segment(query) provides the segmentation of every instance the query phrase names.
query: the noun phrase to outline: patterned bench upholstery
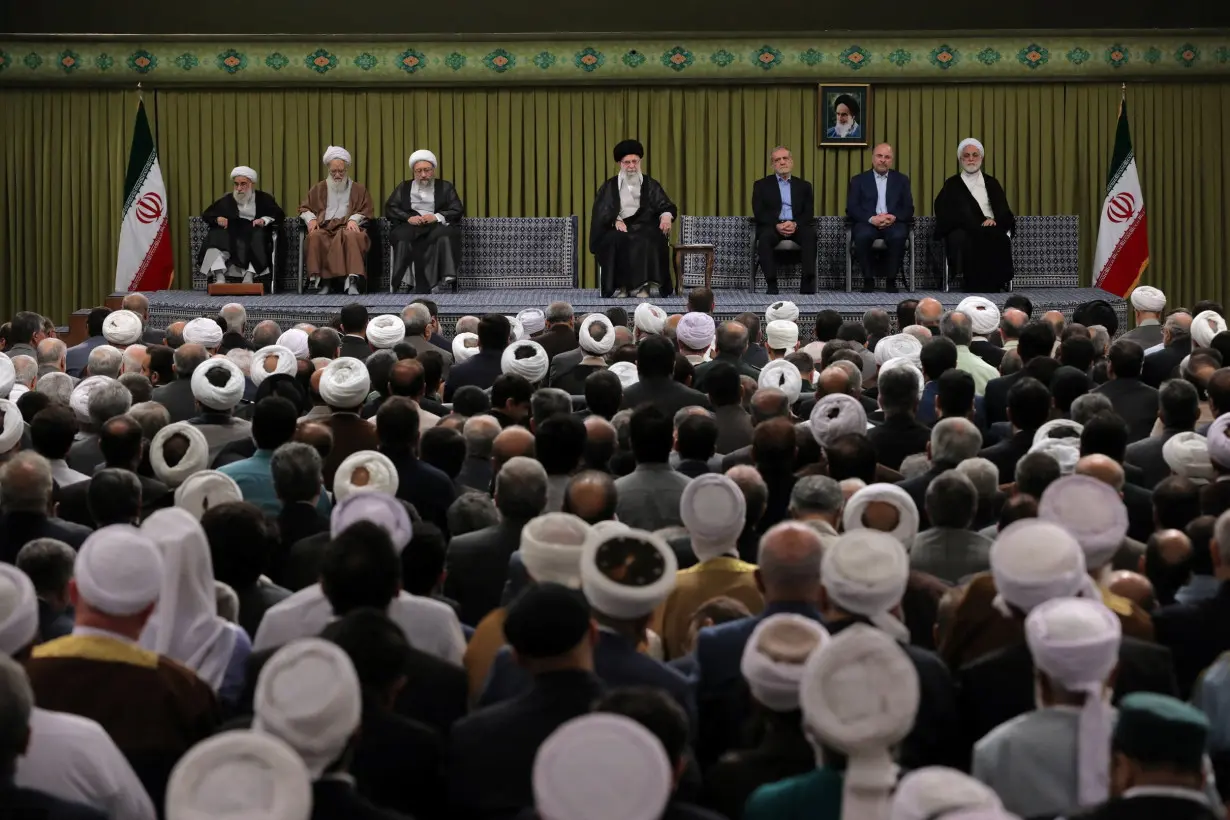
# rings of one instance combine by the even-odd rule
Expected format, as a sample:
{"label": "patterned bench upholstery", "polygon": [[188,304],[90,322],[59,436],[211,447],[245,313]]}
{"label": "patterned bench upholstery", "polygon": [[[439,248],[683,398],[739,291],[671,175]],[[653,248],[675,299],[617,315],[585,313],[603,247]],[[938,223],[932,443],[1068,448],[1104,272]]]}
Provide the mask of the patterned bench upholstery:
{"label": "patterned bench upholstery", "polygon": [[[1078,217],[1073,215],[1018,217],[1013,249],[1016,288],[1058,287],[1078,287]],[[687,244],[713,244],[716,251],[712,287],[764,290],[763,276],[755,266],[753,222],[746,216],[695,216],[685,215],[680,218],[680,242]],[[814,219],[817,238],[817,285],[820,290],[844,290],[846,285],[846,229],[844,216],[821,216]],[[917,290],[942,290],[944,276],[944,257],[942,243],[934,238],[934,217],[920,216],[915,219],[915,273]],[[685,259],[683,279],[685,289],[703,285],[703,259]],[[797,265],[781,269],[778,285],[785,291],[798,290],[800,275]]]}

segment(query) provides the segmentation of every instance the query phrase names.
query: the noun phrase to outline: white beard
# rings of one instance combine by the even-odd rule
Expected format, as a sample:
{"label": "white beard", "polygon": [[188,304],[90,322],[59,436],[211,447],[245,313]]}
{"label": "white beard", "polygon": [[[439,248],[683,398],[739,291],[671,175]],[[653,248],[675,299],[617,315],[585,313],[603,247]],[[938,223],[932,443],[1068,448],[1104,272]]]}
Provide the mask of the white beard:
{"label": "white beard", "polygon": [[981,161],[971,163],[962,162],[962,168],[964,172],[971,175],[979,172],[981,167]]}
{"label": "white beard", "polygon": [[848,135],[856,125],[856,121],[852,119],[852,120],[845,124],[839,123],[835,124],[835,133],[837,137],[844,137]]}
{"label": "white beard", "polygon": [[233,197],[236,203],[241,206],[248,204],[253,199],[254,195],[253,191],[249,189],[248,191],[243,192],[237,191],[233,191]]}
{"label": "white beard", "polygon": [[638,171],[623,170],[622,174],[624,181],[628,184],[634,184],[637,182],[640,172]]}
{"label": "white beard", "polygon": [[350,183],[350,179],[346,178],[338,180],[330,176],[326,180],[329,192],[336,194],[340,194],[344,192]]}

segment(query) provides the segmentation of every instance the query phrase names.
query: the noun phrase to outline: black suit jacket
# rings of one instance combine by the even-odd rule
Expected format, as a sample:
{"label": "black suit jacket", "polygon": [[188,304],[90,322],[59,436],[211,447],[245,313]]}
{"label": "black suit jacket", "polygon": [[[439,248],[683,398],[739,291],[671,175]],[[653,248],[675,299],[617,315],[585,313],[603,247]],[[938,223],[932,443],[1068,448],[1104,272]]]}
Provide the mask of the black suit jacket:
{"label": "black suit jacket", "polygon": [[446,573],[443,594],[459,603],[461,622],[474,627],[492,610],[499,607],[508,572],[510,557],[519,547],[524,520],[503,520],[496,524],[455,538],[448,545],[445,564]]}
{"label": "black suit jacket", "polygon": [[1223,582],[1218,592],[1213,598],[1193,604],[1172,604],[1152,613],[1156,640],[1172,650],[1181,697],[1187,699],[1198,676],[1223,652],[1230,648],[1230,631],[1225,627],[1230,621],[1230,583]]}
{"label": "black suit jacket", "polygon": [[1172,377],[1184,357],[1191,353],[1192,340],[1189,336],[1167,346],[1155,353],[1145,356],[1141,374],[1141,381],[1154,388],[1160,388],[1162,382]]}
{"label": "black suit jacket", "polygon": [[[781,192],[777,180],[777,176],[773,174],[757,180],[753,185],[752,200],[753,215],[758,229],[776,226],[780,220],[782,204]],[[791,202],[793,221],[809,225],[814,215],[814,197],[812,184],[793,175],[790,177]]]}
{"label": "black suit jacket", "polygon": [[552,359],[559,354],[579,348],[579,344],[576,330],[564,324],[558,324],[544,330],[532,338],[542,346],[548,355],[548,359]]}
{"label": "black suit jacket", "polygon": [[392,459],[398,471],[399,483],[396,497],[412,504],[422,519],[438,526],[447,537],[448,533],[447,511],[456,496],[456,490],[451,479],[443,471],[412,456]]}
{"label": "black suit jacket", "polygon": [[1163,817],[1167,820],[1214,820],[1218,815],[1206,805],[1196,801],[1177,797],[1149,795],[1133,797],[1129,799],[1115,798],[1089,811],[1069,815],[1069,820],[1158,820]]}
{"label": "black suit jacket", "polygon": [[982,339],[974,339],[970,345],[970,350],[989,364],[998,369],[1006,352],[1001,348],[986,340]]}
{"label": "black suit jacket", "polygon": [[694,368],[693,388],[699,391],[705,392],[705,383],[716,362],[726,362],[735,366],[741,376],[745,375],[758,380],[760,373],[760,368],[753,366],[740,357],[730,356],[720,352],[708,362],[703,363]]}
{"label": "black suit jacket", "polygon": [[925,496],[930,483],[944,471],[955,468],[958,464],[950,462],[934,462],[928,471],[920,475],[897,482],[897,485],[907,492],[914,501],[919,513],[920,521],[920,531],[926,529],[930,526],[925,507]]}
{"label": "black suit jacket", "polygon": [[985,387],[983,399],[987,426],[997,422],[1008,421],[1007,410],[1007,400],[1008,392],[1012,385],[1025,375],[1023,369],[1008,375],[990,380]]}
{"label": "black suit jacket", "polygon": [[[88,493],[92,479],[63,487],[57,487],[54,497],[58,505],[57,511],[59,518],[72,523],[91,528],[98,526],[88,508]],[[163,482],[137,474],[142,489],[141,510],[142,518],[148,517],[152,512],[173,505],[173,493]]]}
{"label": "black suit jacket", "polygon": [[247,587],[235,589],[239,603],[238,623],[250,636],[254,636],[266,611],[287,598],[292,594],[290,590],[278,585],[258,580],[258,582]]}
{"label": "black suit jacket", "polygon": [[1011,437],[989,447],[983,449],[978,453],[979,457],[985,458],[993,462],[999,470],[999,484],[1012,483],[1015,479],[1015,470],[1018,460],[1029,452],[1035,432],[1031,430],[1023,430],[1017,432]]}
{"label": "black suit jacket", "polygon": [[467,456],[457,477],[456,482],[460,487],[473,489],[483,493],[490,493],[492,489],[493,469],[490,459]]}
{"label": "black suit jacket", "polygon": [[584,351],[579,347],[563,352],[553,357],[550,361],[547,384],[553,386],[568,373],[575,369],[584,357]]}
{"label": "black suit jacket", "polygon": [[867,437],[875,447],[878,463],[894,470],[899,470],[902,462],[909,455],[925,452],[931,436],[931,429],[918,422],[911,412],[893,416],[880,425],[866,432]]}
{"label": "black suit jacket", "polygon": [[37,790],[22,788],[9,784],[0,788],[0,815],[15,820],[107,820],[107,813],[79,803],[70,802]]}
{"label": "black suit jacket", "polygon": [[[316,582],[319,568],[319,560],[330,531],[330,519],[319,512],[315,505],[304,502],[296,502],[289,504],[284,504],[276,519],[279,539],[277,548],[267,572],[274,581],[291,590],[297,590]],[[323,533],[327,537],[318,550],[306,540]],[[291,558],[294,547],[302,542],[306,545],[296,555],[293,568]],[[287,575],[294,575],[295,586],[286,583]],[[315,556],[311,560],[305,555],[310,552]]]}
{"label": "black suit jacket", "polygon": [[420,722],[403,717],[379,707],[365,704],[358,743],[351,768],[359,794],[378,806],[408,814],[419,820],[447,817],[444,784],[445,751],[443,739],[438,731]]}
{"label": "black suit jacket", "polygon": [[1151,436],[1129,445],[1126,450],[1125,461],[1141,469],[1139,480],[1140,486],[1151,490],[1161,481],[1170,476],[1171,471],[1163,456],[1164,443],[1180,431],[1172,428],[1164,428],[1159,436]]}
{"label": "black suit jacket", "polygon": [[1154,531],[1154,516],[1152,502],[1152,491],[1143,488],[1131,482],[1130,477],[1123,490],[1123,499],[1128,512],[1129,522],[1128,536],[1140,542],[1147,542],[1150,536]]}
{"label": "black suit jacket", "polygon": [[410,820],[410,816],[377,806],[365,797],[349,782],[335,779],[320,779],[312,783],[313,797],[311,820]]}
{"label": "black suit jacket", "polygon": [[651,377],[640,381],[624,390],[621,408],[632,409],[646,403],[654,405],[669,417],[673,417],[676,412],[684,407],[695,405],[711,410],[711,403],[705,394],[679,383],[668,377]]}
{"label": "black suit jacket", "polygon": [[171,423],[188,420],[198,415],[191,387],[190,379],[176,379],[168,384],[155,388],[151,399],[167,408]]}
{"label": "black suit jacket", "polygon": [[85,540],[92,532],[91,528],[41,514],[21,512],[8,512],[0,515],[0,563],[15,564],[16,557],[21,548],[30,541],[40,538],[53,538],[64,542],[75,550],[79,549]]}
{"label": "black suit jacket", "polygon": [[1139,441],[1149,436],[1157,419],[1158,409],[1158,390],[1144,383],[1140,379],[1116,377],[1096,388],[1093,392],[1105,395],[1111,402],[1117,414],[1124,418],[1129,428],[1129,443]]}
{"label": "black suit jacket", "polygon": [[[867,223],[876,213],[878,194],[874,177],[874,171],[868,170],[853,176],[849,181],[847,194],[846,217],[855,223]],[[906,222],[914,217],[914,208],[909,177],[895,170],[890,169],[888,175],[885,200],[887,211],[893,215],[898,222]]]}
{"label": "black suit jacket", "polygon": [[[342,336],[339,356],[344,357],[356,358],[363,362],[373,352],[369,343],[365,338],[348,334]],[[373,390],[378,386],[373,385]],[[378,387],[385,387],[382,384]]]}
{"label": "black suit jacket", "polygon": [[800,724],[784,724],[774,716],[769,716],[771,723],[759,745],[752,749],[732,751],[724,756],[706,772],[701,804],[732,820],[740,820],[748,798],[760,786],[812,771],[815,767],[815,752],[804,735]]}
{"label": "black suit jacket", "polygon": [[445,385],[443,398],[444,402],[451,402],[456,389],[463,386],[473,385],[485,390],[491,387],[496,379],[502,374],[501,359],[502,351],[481,351],[465,362],[454,364]]}

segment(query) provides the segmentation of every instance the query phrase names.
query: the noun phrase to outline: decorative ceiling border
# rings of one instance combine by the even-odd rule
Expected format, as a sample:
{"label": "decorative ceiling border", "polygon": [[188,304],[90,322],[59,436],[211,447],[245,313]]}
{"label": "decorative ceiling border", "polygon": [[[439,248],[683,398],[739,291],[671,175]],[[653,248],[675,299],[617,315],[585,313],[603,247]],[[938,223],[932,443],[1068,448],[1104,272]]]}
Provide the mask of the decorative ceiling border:
{"label": "decorative ceiling border", "polygon": [[1122,36],[1113,33],[1079,35],[906,37],[742,39],[695,37],[674,40],[640,39],[472,40],[406,42],[195,38],[179,40],[83,39],[79,41],[0,39],[0,84],[124,84],[143,81],[151,87],[201,85],[483,85],[502,84],[798,81],[842,78],[879,81],[995,81],[1188,77],[1230,74],[1230,35],[1177,32]]}

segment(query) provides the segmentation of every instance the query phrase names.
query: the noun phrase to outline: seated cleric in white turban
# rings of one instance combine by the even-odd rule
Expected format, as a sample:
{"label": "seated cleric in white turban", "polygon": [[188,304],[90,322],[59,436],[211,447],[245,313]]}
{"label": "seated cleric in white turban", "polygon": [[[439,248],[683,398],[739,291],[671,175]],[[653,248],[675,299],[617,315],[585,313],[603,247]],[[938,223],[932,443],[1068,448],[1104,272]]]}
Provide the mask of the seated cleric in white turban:
{"label": "seated cleric in white turban", "polygon": [[620,169],[616,175],[604,182],[597,192],[593,205],[589,249],[596,256],[601,272],[600,288],[603,296],[608,298],[617,292],[624,296],[636,289],[638,297],[647,297],[651,287],[656,287],[662,297],[670,296],[673,291],[668,255],[668,237],[678,210],[659,182],[642,172],[640,165],[646,151],[640,141],[629,139],[615,145],[613,156]]}
{"label": "seated cleric in white turban", "polygon": [[203,274],[213,277],[219,285],[230,279],[252,283],[254,276],[272,275],[274,240],[273,231],[281,227],[286,215],[273,196],[256,188],[258,181],[257,171],[247,166],[238,166],[231,170],[233,191],[212,203],[201,215],[210,228],[198,263]]}
{"label": "seated cleric in white turban", "polygon": [[430,293],[436,286],[453,284],[456,280],[461,250],[461,239],[457,224],[464,213],[464,206],[454,185],[449,181],[436,178],[437,158],[433,152],[421,148],[408,157],[413,179],[401,182],[385,202],[384,214],[393,225],[390,238],[393,250],[393,284],[402,292],[413,290],[418,293]]}
{"label": "seated cleric in white turban", "polygon": [[1015,226],[1015,218],[1002,187],[997,180],[982,171],[985,152],[982,144],[977,139],[967,138],[960,142],[957,150],[960,172],[947,180],[935,200],[935,236],[944,240],[947,262],[952,276],[958,280],[964,290],[972,292],[997,292],[1007,290],[1013,277],[1013,264],[1010,238]]}
{"label": "seated cleric in white turban", "polygon": [[351,295],[359,294],[359,280],[366,278],[365,257],[370,246],[370,240],[362,225],[374,216],[374,205],[366,187],[350,178],[351,154],[340,146],[330,146],[322,158],[328,170],[328,178],[311,187],[298,211],[307,228],[306,268],[313,287],[323,294],[330,291],[332,281],[345,278],[346,292]]}

